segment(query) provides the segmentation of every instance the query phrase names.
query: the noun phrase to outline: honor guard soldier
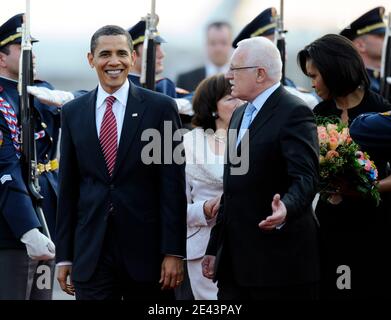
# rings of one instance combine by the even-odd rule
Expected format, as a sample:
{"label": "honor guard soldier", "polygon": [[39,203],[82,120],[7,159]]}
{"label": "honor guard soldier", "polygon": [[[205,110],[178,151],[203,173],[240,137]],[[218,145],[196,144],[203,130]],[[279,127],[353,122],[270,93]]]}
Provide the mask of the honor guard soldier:
{"label": "honor guard soldier", "polygon": [[385,8],[383,7],[376,7],[361,16],[340,32],[340,34],[346,37],[352,41],[357,49],[363,60],[370,80],[370,89],[380,94],[380,72],[382,51],[385,34],[385,28],[386,26],[383,19]]}
{"label": "honor guard soldier", "polygon": [[[362,149],[372,156],[377,156],[380,160],[374,163],[378,166],[382,162],[388,162],[388,172],[382,175],[386,177],[376,182],[378,189],[381,194],[381,198],[384,206],[388,208],[387,213],[381,223],[385,231],[381,233],[382,237],[383,250],[381,252],[389,252],[389,244],[391,243],[391,239],[389,231],[391,226],[391,218],[389,213],[391,212],[391,172],[390,168],[391,162],[391,111],[381,113],[368,113],[358,116],[352,123],[349,130],[354,141],[359,144]],[[383,275],[382,280],[382,285],[387,294],[391,284],[391,279],[389,272],[391,266],[389,260],[389,259],[384,258],[383,273],[378,273]]]}
{"label": "honor guard soldier", "polygon": [[[21,160],[20,121],[20,100],[18,91],[19,63],[21,48],[23,14],[17,14],[0,26],[0,174],[0,264],[2,268],[0,275],[0,299],[51,299],[54,273],[54,260],[55,250],[53,242],[40,231],[41,225],[26,187]],[[35,135],[38,164],[40,192],[44,197],[42,206],[51,235],[54,236],[57,195],[57,171],[58,163],[56,158],[57,142],[59,133],[60,117],[58,108],[42,104],[34,98],[34,107],[38,115],[35,125]],[[35,80],[35,86],[53,89],[50,84],[43,81]],[[41,273],[49,271],[46,279],[50,282],[45,284],[39,282]]]}
{"label": "honor guard soldier", "polygon": [[[162,76],[164,68],[163,62],[165,54],[160,44],[167,42],[158,34],[155,38],[156,46],[156,62],[155,67],[156,81],[156,85],[155,89],[156,91],[171,97],[175,99],[177,104],[183,126],[190,129],[191,116],[193,115],[191,101],[193,94],[187,91],[177,87],[173,81],[167,78]],[[134,64],[128,77],[136,86],[141,86],[140,79],[142,68],[143,51],[146,26],[146,22],[142,20],[128,30],[133,40],[134,51],[136,55]]]}
{"label": "honor guard soldier", "polygon": [[[141,70],[142,66],[143,44],[145,38],[146,22],[142,20],[128,30],[133,40],[133,44],[136,55],[135,62],[132,68],[128,78],[136,85],[141,86],[140,81]],[[169,96],[173,98],[177,98],[176,86],[172,80],[165,78],[161,76],[164,69],[163,60],[164,60],[165,54],[160,44],[167,42],[159,35],[155,36],[156,48],[156,65],[155,69],[156,75],[156,91],[164,94]]]}

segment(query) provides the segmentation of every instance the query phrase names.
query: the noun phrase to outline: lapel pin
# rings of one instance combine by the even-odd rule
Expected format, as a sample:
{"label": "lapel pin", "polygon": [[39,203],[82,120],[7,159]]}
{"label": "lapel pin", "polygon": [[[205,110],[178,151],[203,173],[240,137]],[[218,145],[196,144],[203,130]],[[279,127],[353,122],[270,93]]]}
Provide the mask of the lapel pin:
{"label": "lapel pin", "polygon": [[132,117],[137,117],[138,115],[138,113],[134,113],[133,112]]}

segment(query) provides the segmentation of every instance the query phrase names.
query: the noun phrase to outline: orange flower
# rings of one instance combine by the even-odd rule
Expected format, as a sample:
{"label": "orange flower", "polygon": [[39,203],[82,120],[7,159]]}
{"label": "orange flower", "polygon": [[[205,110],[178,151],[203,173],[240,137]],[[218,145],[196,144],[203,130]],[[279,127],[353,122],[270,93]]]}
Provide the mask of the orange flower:
{"label": "orange flower", "polygon": [[332,137],[339,139],[337,138],[339,138],[339,134],[337,130],[331,129],[333,130],[328,131],[329,136]]}
{"label": "orange flower", "polygon": [[326,160],[330,160],[331,159],[339,156],[339,153],[338,152],[334,150],[331,150],[327,152],[325,158]]}
{"label": "orange flower", "polygon": [[329,142],[329,146],[331,150],[336,150],[336,149],[338,146],[338,138],[334,137],[330,137]]}

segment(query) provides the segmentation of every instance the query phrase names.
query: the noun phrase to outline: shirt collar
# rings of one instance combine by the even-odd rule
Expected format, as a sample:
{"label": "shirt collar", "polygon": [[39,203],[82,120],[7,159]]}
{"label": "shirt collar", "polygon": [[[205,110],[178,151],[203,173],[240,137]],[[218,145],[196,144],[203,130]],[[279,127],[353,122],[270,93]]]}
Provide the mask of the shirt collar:
{"label": "shirt collar", "polygon": [[220,73],[227,73],[230,65],[229,61],[227,64],[226,64],[220,67],[217,66],[212,63],[213,62],[207,61],[205,65],[206,69],[206,73],[207,77]]}
{"label": "shirt collar", "polygon": [[0,78],[2,78],[6,80],[14,83],[18,83],[18,80],[15,80],[4,76],[0,76]]}
{"label": "shirt collar", "polygon": [[108,96],[113,96],[115,97],[117,101],[119,101],[121,105],[125,107],[127,103],[129,88],[129,82],[126,78],[126,80],[124,83],[117,91],[112,94],[107,93],[103,88],[99,82],[97,96],[97,109],[101,108],[104,104],[105,101]]}
{"label": "shirt collar", "polygon": [[261,93],[251,102],[255,107],[257,110],[258,111],[260,110],[266,101],[272,94],[280,85],[280,82],[278,82],[276,83]]}

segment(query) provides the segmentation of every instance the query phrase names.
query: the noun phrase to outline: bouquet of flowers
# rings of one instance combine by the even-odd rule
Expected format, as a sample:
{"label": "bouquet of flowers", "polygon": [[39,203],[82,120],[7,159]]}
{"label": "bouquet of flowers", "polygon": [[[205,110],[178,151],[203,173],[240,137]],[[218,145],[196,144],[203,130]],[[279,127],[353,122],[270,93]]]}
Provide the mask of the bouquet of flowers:
{"label": "bouquet of flowers", "polygon": [[376,185],[378,174],[375,164],[370,159],[367,153],[361,151],[358,145],[351,140],[348,127],[337,118],[323,117],[317,117],[317,129],[320,148],[320,195],[323,199],[327,199],[331,194],[338,194],[342,196],[357,197],[371,199],[378,205],[380,200],[380,195]]}

